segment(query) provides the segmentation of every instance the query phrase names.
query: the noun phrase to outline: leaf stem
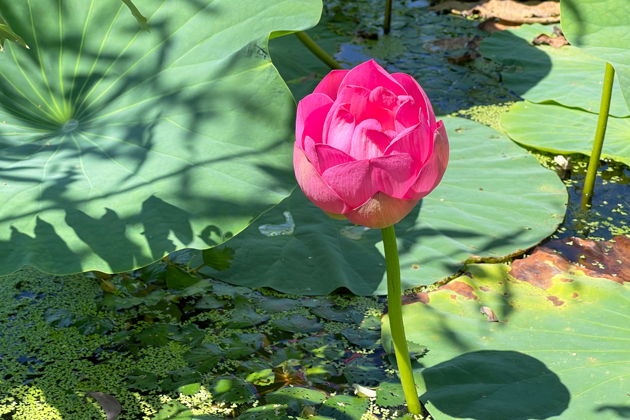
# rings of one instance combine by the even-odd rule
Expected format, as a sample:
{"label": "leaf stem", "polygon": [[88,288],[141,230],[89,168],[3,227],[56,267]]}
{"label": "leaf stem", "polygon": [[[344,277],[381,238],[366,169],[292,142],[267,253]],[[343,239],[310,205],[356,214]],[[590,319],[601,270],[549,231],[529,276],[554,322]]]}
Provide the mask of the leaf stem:
{"label": "leaf stem", "polygon": [[592,150],[590,157],[581,200],[581,206],[582,210],[587,210],[591,205],[595,180],[604,140],[609,112],[615,71],[613,67],[610,63],[606,63],[603,88],[601,97],[599,117]]}
{"label": "leaf stem", "polygon": [[146,31],[149,31],[149,28],[148,21],[145,16],[142,15],[142,14],[132,1],[133,0],[122,0],[122,1],[130,10],[132,14],[137,21],[141,28]]}
{"label": "leaf stem", "polygon": [[398,252],[394,225],[382,229],[382,235],[385,253],[388,291],[388,313],[393,344],[399,372],[399,374],[409,412],[414,415],[421,414],[422,409],[418,397],[413,376],[402,316],[400,270]]}
{"label": "leaf stem", "polygon": [[331,56],[324,50],[307,34],[303,31],[299,31],[294,33],[300,41],[316,56],[323,62],[328,65],[332,69],[342,69],[341,65]]}
{"label": "leaf stem", "polygon": [[391,28],[391,24],[392,4],[393,0],[386,0],[384,19],[384,24],[383,28],[384,32],[385,35],[389,34]]}

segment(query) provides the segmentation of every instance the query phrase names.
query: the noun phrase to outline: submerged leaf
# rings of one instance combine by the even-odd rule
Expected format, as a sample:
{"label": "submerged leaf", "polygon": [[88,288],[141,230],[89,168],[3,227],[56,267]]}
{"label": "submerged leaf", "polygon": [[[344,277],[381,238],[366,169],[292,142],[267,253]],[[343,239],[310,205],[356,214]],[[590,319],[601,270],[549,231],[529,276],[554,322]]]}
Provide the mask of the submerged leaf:
{"label": "submerged leaf", "polygon": [[265,322],[270,319],[270,315],[258,313],[254,308],[253,304],[246,299],[239,296],[235,300],[234,309],[230,312],[230,316],[227,321],[226,327],[231,328],[245,328],[254,326]]}
{"label": "submerged leaf", "polygon": [[360,420],[367,410],[369,405],[369,400],[365,398],[354,397],[345,395],[336,395],[326,400],[323,404],[318,413],[324,416],[328,416],[335,419]]}
{"label": "submerged leaf", "polygon": [[294,314],[286,317],[273,320],[271,323],[273,327],[283,331],[299,333],[311,333],[319,331],[323,329],[325,326],[315,319],[308,318],[302,315]]}
{"label": "submerged leaf", "polygon": [[214,398],[218,401],[229,403],[243,403],[252,399],[256,394],[256,390],[252,385],[241,379],[233,376],[221,376],[214,378],[210,386],[210,390]]}

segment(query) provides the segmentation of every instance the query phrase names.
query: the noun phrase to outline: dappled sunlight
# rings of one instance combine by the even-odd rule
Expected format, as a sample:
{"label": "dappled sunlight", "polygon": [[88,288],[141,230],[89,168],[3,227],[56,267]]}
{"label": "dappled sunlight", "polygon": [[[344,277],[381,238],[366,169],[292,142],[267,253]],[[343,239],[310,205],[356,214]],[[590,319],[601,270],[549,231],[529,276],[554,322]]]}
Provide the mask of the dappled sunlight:
{"label": "dappled sunlight", "polygon": [[628,418],[630,263],[630,143],[630,3],[626,0],[106,0],[0,0],[0,418],[10,420],[197,420],[225,419],[446,420],[591,420]]}

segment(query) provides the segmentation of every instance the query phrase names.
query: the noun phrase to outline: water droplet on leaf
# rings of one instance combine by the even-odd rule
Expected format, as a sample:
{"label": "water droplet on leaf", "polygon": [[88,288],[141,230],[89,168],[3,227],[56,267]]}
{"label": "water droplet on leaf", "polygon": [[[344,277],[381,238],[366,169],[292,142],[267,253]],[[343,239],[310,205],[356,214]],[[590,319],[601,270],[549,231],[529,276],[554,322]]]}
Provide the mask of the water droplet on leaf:
{"label": "water droplet on leaf", "polygon": [[287,221],[283,224],[279,224],[275,225],[269,224],[260,225],[258,229],[259,229],[260,233],[266,236],[271,237],[287,235],[291,235],[294,233],[295,225],[293,218],[290,212],[286,211],[282,213]]}

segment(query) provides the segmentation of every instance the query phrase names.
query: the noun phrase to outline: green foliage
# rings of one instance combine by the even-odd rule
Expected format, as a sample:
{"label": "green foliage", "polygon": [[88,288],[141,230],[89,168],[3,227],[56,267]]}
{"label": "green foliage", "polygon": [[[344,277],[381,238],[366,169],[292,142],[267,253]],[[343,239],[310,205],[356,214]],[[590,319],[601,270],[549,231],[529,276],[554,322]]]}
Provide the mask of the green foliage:
{"label": "green foliage", "polygon": [[401,406],[405,404],[405,400],[403,390],[401,384],[397,382],[384,382],[379,384],[378,388],[376,392],[376,403],[382,406],[387,407],[392,407]]}
{"label": "green foliage", "polygon": [[232,249],[228,248],[224,248],[220,250],[215,248],[209,248],[202,251],[202,259],[204,264],[213,268],[213,269],[221,271],[229,268],[234,257],[234,253]]}
{"label": "green foliage", "polygon": [[275,404],[267,405],[256,407],[251,408],[247,410],[241,415],[240,414],[239,419],[244,420],[284,420],[288,418],[287,413],[286,407],[279,405]]}
{"label": "green foliage", "polygon": [[251,327],[265,322],[270,319],[270,315],[258,313],[251,305],[251,303],[246,299],[240,296],[235,299],[234,308],[226,324],[227,328],[242,328]]}
{"label": "green foliage", "polygon": [[[516,103],[501,119],[501,128],[515,141],[526,146],[553,153],[581,153],[590,156],[597,119],[606,59],[591,55],[591,49],[573,45],[556,48],[549,46],[535,46],[530,43],[540,34],[552,35],[552,28],[541,25],[527,25],[520,28],[496,33],[482,42],[480,50],[484,55],[500,63],[503,83],[525,99],[526,103]],[[614,82],[608,128],[602,156],[627,164],[630,162],[630,147],[627,143],[628,133],[627,121],[630,111],[623,94],[621,83]],[[618,79],[624,76],[617,74]]]}
{"label": "green foliage", "polygon": [[[536,103],[552,102],[566,107],[580,108],[593,113],[598,113],[601,93],[605,61],[592,56],[582,49],[572,45],[556,48],[546,45],[533,46],[532,41],[541,34],[555,37],[553,26],[533,24],[509,30],[496,32],[482,42],[479,49],[483,56],[491,59],[499,64],[503,83],[509,88],[525,100]],[[630,115],[630,110],[624,99],[619,83],[614,83],[610,114],[617,117],[626,117]],[[550,119],[540,119],[546,122]]]}
{"label": "green foliage", "polygon": [[341,331],[342,335],[351,343],[358,346],[369,348],[377,343],[380,337],[379,331],[360,328],[357,329],[353,328],[346,328]]}
{"label": "green foliage", "polygon": [[342,395],[338,395],[330,398],[324,402],[323,406],[320,412],[322,416],[328,416],[332,418],[341,420],[360,419],[363,413],[365,413],[368,407],[368,401],[363,398]]}
{"label": "green foliage", "polygon": [[[0,337],[0,367],[7,373],[0,389],[0,415],[8,415],[17,420],[39,420],[42,413],[46,419],[83,420],[102,418],[102,408],[97,401],[85,398],[86,393],[97,390],[110,396],[122,406],[120,420],[161,419],[262,418],[297,416],[324,410],[336,419],[350,408],[334,404],[323,406],[333,393],[338,397],[354,392],[348,380],[369,382],[372,375],[392,380],[387,359],[382,351],[367,350],[376,347],[373,320],[383,309],[376,299],[339,297],[302,299],[293,296],[275,296],[206,279],[198,280],[206,286],[192,293],[190,288],[170,288],[166,276],[170,263],[159,263],[137,272],[111,276],[102,275],[53,277],[26,271],[5,278],[0,293],[2,326],[8,333]],[[364,348],[352,344],[338,331],[362,323],[373,334],[363,338]],[[230,323],[244,312],[255,313],[270,319],[254,326],[235,326]],[[348,322],[331,321],[324,317],[317,317],[308,310],[319,306],[334,310],[323,314],[337,319],[344,310],[352,316]],[[352,419],[358,419],[367,411],[367,399],[352,399]],[[217,294],[212,296],[221,306],[210,310],[196,307],[214,289]],[[273,326],[275,321],[292,320],[291,327],[300,327],[295,334]],[[285,311],[277,312],[277,303],[289,303]],[[267,313],[259,302],[271,302]],[[317,332],[307,333],[308,326],[317,326]],[[355,351],[372,353],[369,357]]]}
{"label": "green foliage", "polygon": [[[400,248],[403,287],[407,288],[434,283],[456,272],[467,259],[477,260],[484,258],[499,259],[525,250],[551,234],[563,219],[567,197],[564,186],[554,173],[540,167],[536,159],[495,130],[463,119],[447,118],[445,122],[451,145],[450,163],[442,183],[433,193],[428,196],[396,227]],[[307,294],[325,294],[343,286],[358,295],[385,294],[386,290],[380,232],[331,219],[304,198],[300,191],[295,191],[292,196],[268,213],[225,246],[235,250],[235,258],[231,267],[221,272],[204,268],[200,271],[232,283],[249,286],[267,286],[283,292]],[[284,212],[290,212],[296,226],[292,234],[265,236],[259,229],[261,225],[272,225],[284,221]]]}
{"label": "green foliage", "polygon": [[377,358],[369,356],[357,356],[348,362],[344,368],[343,373],[349,383],[370,386],[375,386],[382,381],[386,380],[387,376],[384,371]]}
{"label": "green foliage", "polygon": [[627,29],[630,24],[630,3],[625,0],[561,0],[561,13],[563,29],[566,37],[574,45],[582,49],[590,55],[595,56],[612,64],[618,75],[618,79],[626,101],[630,105],[630,51],[628,47],[630,43],[630,34]]}
{"label": "green foliage", "polygon": [[[436,420],[456,418],[511,419],[545,418],[574,419],[614,418],[618,408],[625,404],[630,371],[627,327],[627,315],[618,310],[626,307],[630,298],[628,284],[622,285],[606,279],[585,277],[579,272],[564,272],[560,269],[549,275],[541,275],[545,283],[528,282],[514,279],[507,274],[507,265],[468,265],[466,274],[450,282],[448,286],[428,294],[428,303],[416,303],[404,306],[403,311],[408,341],[428,344],[429,351],[415,367],[418,384],[424,384],[421,397]],[[383,327],[383,343],[391,351],[388,320],[385,316]],[[492,311],[499,322],[489,322],[488,311]]]}
{"label": "green foliage", "polygon": [[316,406],[325,401],[327,397],[325,393],[318,390],[301,387],[285,387],[271,393],[265,399],[270,403],[287,405],[295,412],[300,413],[305,406]]}
{"label": "green foliage", "polygon": [[253,400],[256,391],[252,385],[240,378],[232,376],[221,376],[214,378],[210,386],[210,391],[218,401],[229,403],[244,403]]}
{"label": "green foliage", "polygon": [[[140,403],[125,387],[124,378],[131,369],[131,362],[121,354],[103,350],[110,344],[110,335],[124,318],[117,314],[97,307],[94,303],[101,298],[101,292],[96,282],[81,276],[52,277],[29,269],[1,279],[0,298],[0,316],[3,333],[0,337],[0,369],[4,372],[0,389],[0,415],[18,420],[100,419],[102,411],[96,401],[84,398],[85,392],[99,390],[115,396],[125,407],[128,418],[142,418]],[[108,330],[92,330],[83,328],[86,324],[85,320],[92,320],[97,325],[101,323],[109,324]],[[148,403],[152,399],[148,396],[140,400]],[[170,353],[164,353],[166,359]]]}
{"label": "green foliage", "polygon": [[[527,25],[520,28],[497,33],[484,40],[480,49],[483,55],[501,63],[503,83],[527,101],[513,105],[509,112],[501,117],[501,127],[515,141],[526,146],[553,153],[581,153],[587,155],[591,153],[600,101],[605,60],[592,55],[590,49],[580,48],[574,45],[557,48],[549,46],[535,46],[530,43],[540,34],[552,34],[551,27],[540,25]],[[628,164],[630,160],[630,149],[627,143],[628,133],[627,118],[615,118],[630,116],[630,111],[623,94],[621,84],[616,82],[613,87],[610,115],[602,156]]]}
{"label": "green foliage", "polygon": [[[249,259],[249,250],[229,246],[202,253],[180,251],[145,269],[113,276],[101,275],[54,277],[26,271],[1,279],[0,304],[0,367],[4,373],[0,387],[0,416],[17,420],[87,420],[104,418],[103,408],[86,393],[97,390],[115,397],[124,408],[119,420],[155,419],[202,420],[229,418],[392,419],[404,413],[401,391],[379,339],[383,299],[350,297],[309,298],[283,295],[269,290],[254,290],[199,277],[197,267],[204,261],[219,276],[239,261],[258,271],[256,288],[268,274],[263,270],[273,263],[286,269],[285,254],[273,254],[270,259]],[[494,256],[534,244],[558,222],[549,215],[561,212],[563,197],[553,183],[546,184],[554,192],[534,193],[545,197],[546,207],[512,233],[513,220],[496,219],[506,201],[512,217],[521,217],[540,197],[520,197],[505,193],[510,182],[512,191],[534,184],[542,188],[549,174],[521,163],[530,159],[495,138],[496,132],[461,121],[458,147],[470,141],[476,147],[463,150],[472,157],[506,153],[504,165],[491,180],[502,185],[497,191],[476,182],[478,169],[455,165],[454,180],[472,178],[462,201],[453,182],[448,217],[466,224],[466,228],[409,223],[405,226],[406,238],[400,242],[408,254],[405,269],[413,280],[428,273],[414,255],[435,258],[430,249],[438,229],[443,240],[458,243],[454,252],[431,270],[453,273],[464,259],[480,250],[494,250]],[[426,86],[438,108],[456,110],[470,102],[501,100],[505,92],[469,67],[444,64],[446,57],[430,56],[422,45],[446,31],[453,36],[468,36],[471,26],[467,21],[402,7],[393,24],[400,35],[374,41],[366,39],[380,24],[380,3],[371,0],[327,1],[327,12],[346,30],[334,42],[354,41],[337,47],[361,61],[363,54],[375,55],[403,71],[413,72]],[[308,223],[296,218],[296,235],[311,236],[322,225],[328,229],[322,238],[354,253],[337,276],[372,292],[374,285],[359,282],[380,271],[377,233],[334,222],[317,213],[322,218]],[[523,362],[527,369],[541,366],[512,351],[504,350],[489,356],[474,354],[458,359],[454,351],[452,366],[472,384],[480,381],[513,385],[513,377],[492,374]],[[148,234],[158,234],[179,246],[187,231],[179,213]],[[220,224],[201,230],[202,240],[212,246],[237,233]],[[134,0],[137,14],[126,16],[126,33],[135,33],[144,15],[154,24],[146,10],[147,0]],[[328,280],[329,274],[307,277],[300,273],[291,278],[297,294]],[[446,347],[425,354],[429,335],[424,333],[411,347],[419,361],[436,360]],[[600,377],[606,366],[596,366],[589,371],[571,365],[559,376],[586,374],[581,383],[593,382],[588,372]],[[599,418],[623,414],[623,404],[598,406]],[[376,388],[376,399],[354,396],[354,385],[362,384],[371,388]],[[318,80],[324,70],[289,82],[292,89]],[[488,398],[469,391],[478,401],[459,399],[452,409],[468,408]],[[287,2],[277,2],[271,19],[278,23],[289,18],[276,12],[290,8]],[[279,225],[286,220],[280,211],[257,223]],[[508,243],[498,245],[494,232],[511,233]],[[457,392],[448,381],[437,382],[449,397]],[[427,199],[420,212],[443,209]],[[285,48],[284,65],[301,52]],[[448,365],[435,371],[438,377],[453,377]],[[365,267],[354,265],[354,256],[366,252]],[[480,200],[489,203],[478,214],[470,209]],[[306,251],[296,265],[312,267]],[[550,412],[565,400],[559,398],[542,409]],[[255,231],[265,248],[274,240]],[[196,209],[217,209],[205,201],[196,203]],[[123,252],[127,241],[106,244]],[[459,327],[466,335],[475,331],[468,322]],[[206,178],[197,184],[200,189],[213,188]],[[294,206],[316,214],[303,201]],[[573,334],[565,341],[579,343],[580,336]],[[432,321],[442,310],[423,315]],[[546,341],[543,332],[537,331],[538,343]],[[522,409],[509,395],[504,400]],[[185,193],[189,178],[177,190]],[[454,229],[471,236],[454,236]],[[305,5],[301,1],[292,3],[297,9]],[[447,331],[445,340],[458,336]],[[312,326],[312,334],[299,328]],[[439,402],[442,397],[433,393],[432,399]],[[581,318],[592,321],[587,311]],[[460,207],[468,216],[457,215]],[[13,45],[1,59],[16,49]],[[320,243],[309,239],[306,246]],[[371,2],[379,8],[364,7]],[[221,217],[241,217],[230,213]],[[542,220],[546,227],[537,231]],[[518,242],[522,234],[528,241]],[[209,5],[224,5],[220,0]]]}
{"label": "green foliage", "polygon": [[[509,112],[503,114],[501,121],[502,126],[513,140],[524,145],[548,152],[557,153],[579,153],[590,156],[598,115],[585,112],[576,109],[550,104],[535,104],[527,102],[520,102],[513,105]],[[630,118],[623,118],[609,117],[607,130],[601,158],[609,158],[630,165]]]}
{"label": "green foliage", "polygon": [[[316,24],[322,8],[320,0],[250,0],[236,3],[231,0],[166,2],[136,1],[34,0],[20,2],[0,0],[0,9],[30,49],[10,43],[0,62],[0,164],[3,182],[0,189],[3,211],[0,226],[0,273],[9,273],[28,263],[50,273],[74,273],[82,271],[120,272],[145,265],[181,248],[207,248],[227,240],[246,226],[252,219],[288,195],[293,183],[290,173],[290,144],[294,106],[291,95],[272,64],[267,51],[268,35],[278,29],[302,30]],[[8,37],[6,24],[2,22],[0,36]]]}
{"label": "green foliage", "polygon": [[307,333],[313,333],[322,330],[324,326],[315,319],[306,317],[299,314],[295,314],[285,317],[275,319],[272,323],[273,326],[278,329],[284,331],[296,333],[300,332]]}

